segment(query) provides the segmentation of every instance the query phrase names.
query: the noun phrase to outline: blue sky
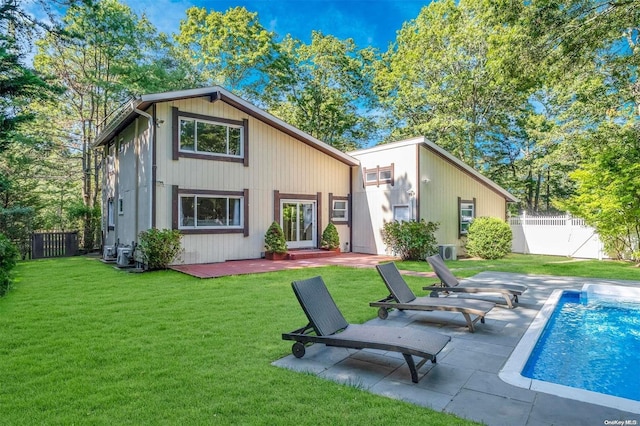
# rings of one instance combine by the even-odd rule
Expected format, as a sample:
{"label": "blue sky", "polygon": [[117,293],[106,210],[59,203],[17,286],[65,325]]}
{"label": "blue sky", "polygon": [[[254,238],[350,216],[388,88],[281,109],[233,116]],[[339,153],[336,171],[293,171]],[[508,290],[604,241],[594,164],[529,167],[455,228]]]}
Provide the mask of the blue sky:
{"label": "blue sky", "polygon": [[385,52],[389,44],[395,40],[396,33],[405,21],[415,18],[419,12],[431,0],[251,0],[208,0],[121,0],[139,14],[145,13],[158,30],[167,33],[178,32],[180,20],[184,19],[186,9],[193,6],[203,7],[221,12],[236,6],[242,6],[252,12],[257,12],[261,24],[281,37],[289,34],[306,42],[310,40],[311,30],[318,30],[342,39],[353,38],[359,48],[370,46],[376,47]]}

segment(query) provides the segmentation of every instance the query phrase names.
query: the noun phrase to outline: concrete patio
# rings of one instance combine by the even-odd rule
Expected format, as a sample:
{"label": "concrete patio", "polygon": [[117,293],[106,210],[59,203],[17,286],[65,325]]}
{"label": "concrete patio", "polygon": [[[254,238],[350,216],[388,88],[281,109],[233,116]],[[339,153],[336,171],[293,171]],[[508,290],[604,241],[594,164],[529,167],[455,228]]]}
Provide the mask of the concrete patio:
{"label": "concrete patio", "polygon": [[[396,327],[417,327],[437,331],[451,336],[451,341],[439,355],[437,364],[426,363],[419,372],[424,375],[418,384],[411,383],[408,369],[401,354],[369,350],[349,350],[341,348],[332,348],[317,344],[307,348],[306,355],[299,359],[291,355],[274,362],[273,365],[297,371],[312,373],[326,379],[354,386],[379,395],[404,401],[491,425],[640,425],[640,414],[628,412],[513,386],[502,381],[498,374],[530,324],[554,289],[580,289],[584,283],[610,284],[640,287],[640,282],[589,279],[569,277],[531,276],[505,273],[485,272],[475,276],[473,280],[487,283],[514,282],[526,284],[529,288],[520,298],[520,304],[513,310],[498,305],[487,315],[485,324],[478,323],[475,334],[468,332],[461,315],[455,313],[391,311],[387,320],[373,319],[366,324]],[[433,323],[438,319],[445,319],[447,323]],[[291,324],[294,329],[305,324]]]}

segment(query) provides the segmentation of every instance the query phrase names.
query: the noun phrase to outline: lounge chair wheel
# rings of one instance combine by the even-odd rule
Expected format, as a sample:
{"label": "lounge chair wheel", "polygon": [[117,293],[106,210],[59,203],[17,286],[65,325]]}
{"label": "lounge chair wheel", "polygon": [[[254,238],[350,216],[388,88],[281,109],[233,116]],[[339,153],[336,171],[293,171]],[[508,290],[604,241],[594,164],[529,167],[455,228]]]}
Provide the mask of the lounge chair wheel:
{"label": "lounge chair wheel", "polygon": [[378,317],[383,320],[388,318],[388,312],[386,308],[382,307],[380,307],[378,311]]}
{"label": "lounge chair wheel", "polygon": [[305,348],[304,344],[300,342],[295,342],[292,347],[292,351],[293,355],[297,358],[302,358],[305,354]]}

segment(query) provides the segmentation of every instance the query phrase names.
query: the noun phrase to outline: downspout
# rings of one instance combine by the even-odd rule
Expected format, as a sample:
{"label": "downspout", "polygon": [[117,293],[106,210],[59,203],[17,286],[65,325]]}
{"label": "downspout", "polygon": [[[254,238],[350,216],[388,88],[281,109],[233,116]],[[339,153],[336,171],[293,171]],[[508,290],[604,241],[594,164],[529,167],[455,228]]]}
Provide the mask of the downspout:
{"label": "downspout", "polygon": [[134,143],[135,170],[135,175],[136,181],[134,194],[135,198],[134,204],[135,208],[134,233],[137,239],[138,232],[139,218],[139,187],[138,183],[139,175],[139,165],[140,161],[139,156],[139,121],[137,118],[135,121],[134,139],[133,143]]}
{"label": "downspout", "polygon": [[[349,218],[348,216],[349,230],[349,248],[348,252],[353,252],[353,231],[354,227],[353,218],[354,217],[353,212],[354,197],[353,190],[353,183],[354,177],[353,175],[355,169],[358,173],[359,166],[357,170],[355,166],[350,167],[349,192],[349,199],[348,212]],[[329,209],[333,208],[330,205]]]}
{"label": "downspout", "polygon": [[[149,147],[149,162],[151,163],[153,160],[153,150],[154,128],[154,120],[152,116],[146,112],[135,108],[134,112],[147,118],[148,120],[149,137],[148,141]],[[155,165],[153,165],[149,171],[149,229],[153,229],[153,185],[154,181],[153,176],[153,169]]]}

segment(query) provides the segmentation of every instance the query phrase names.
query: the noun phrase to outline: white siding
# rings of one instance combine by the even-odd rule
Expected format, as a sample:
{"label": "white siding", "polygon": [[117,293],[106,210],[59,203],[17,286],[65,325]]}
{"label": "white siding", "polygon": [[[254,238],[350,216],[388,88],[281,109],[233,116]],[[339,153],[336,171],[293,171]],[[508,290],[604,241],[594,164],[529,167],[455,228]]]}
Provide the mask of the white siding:
{"label": "white siding", "polygon": [[[438,154],[426,145],[423,138],[417,138],[350,153],[361,162],[361,171],[354,174],[353,202],[354,218],[353,251],[368,253],[383,254],[389,252],[382,241],[381,232],[385,223],[393,220],[393,205],[408,205],[411,210],[411,218],[439,223],[439,228],[435,235],[439,244],[456,244],[459,253],[463,250],[463,240],[459,239],[458,196],[463,200],[476,200],[476,217],[489,216],[505,219],[506,206],[504,197],[472,175]],[[394,185],[364,186],[363,170],[394,163]]]}
{"label": "white siding", "polygon": [[[387,252],[386,248],[382,241],[381,231],[384,224],[393,220],[393,207],[399,205],[409,205],[411,212],[411,217],[415,219],[417,214],[416,207],[417,186],[416,181],[417,171],[416,144],[388,147],[383,145],[375,149],[366,150],[360,154],[356,153],[352,154],[361,161],[361,170],[355,173],[353,191],[354,228],[353,241],[353,251],[357,252],[377,254],[383,254]],[[379,167],[387,167],[392,165],[394,172],[394,181],[393,185],[385,183],[379,185],[364,185],[364,170]]]}

